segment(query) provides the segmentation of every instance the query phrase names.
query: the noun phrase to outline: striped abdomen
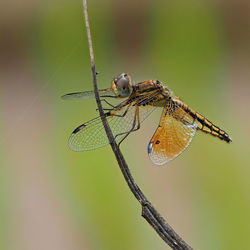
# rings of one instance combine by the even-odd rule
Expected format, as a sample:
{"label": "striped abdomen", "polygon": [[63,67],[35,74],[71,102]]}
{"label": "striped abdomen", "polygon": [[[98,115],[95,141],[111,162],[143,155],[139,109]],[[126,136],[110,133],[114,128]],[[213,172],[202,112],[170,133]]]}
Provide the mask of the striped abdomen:
{"label": "striped abdomen", "polygon": [[228,134],[224,131],[218,127],[208,120],[203,116],[189,107],[185,104],[178,101],[178,106],[179,106],[195,120],[193,121],[197,121],[198,123],[198,129],[206,133],[208,133],[219,138],[220,139],[225,141],[229,143],[232,141]]}

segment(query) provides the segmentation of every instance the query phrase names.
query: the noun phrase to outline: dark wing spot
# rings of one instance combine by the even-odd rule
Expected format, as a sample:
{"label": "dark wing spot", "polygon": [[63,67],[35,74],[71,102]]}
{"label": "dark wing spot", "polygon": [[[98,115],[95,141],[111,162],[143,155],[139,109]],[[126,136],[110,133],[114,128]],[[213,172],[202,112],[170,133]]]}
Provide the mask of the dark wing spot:
{"label": "dark wing spot", "polygon": [[148,153],[149,155],[152,151],[152,148],[153,144],[151,141],[148,145]]}
{"label": "dark wing spot", "polygon": [[160,142],[158,139],[155,143],[155,144],[159,144]]}
{"label": "dark wing spot", "polygon": [[75,134],[85,127],[87,126],[84,124],[83,124],[81,125],[75,129],[72,133]]}

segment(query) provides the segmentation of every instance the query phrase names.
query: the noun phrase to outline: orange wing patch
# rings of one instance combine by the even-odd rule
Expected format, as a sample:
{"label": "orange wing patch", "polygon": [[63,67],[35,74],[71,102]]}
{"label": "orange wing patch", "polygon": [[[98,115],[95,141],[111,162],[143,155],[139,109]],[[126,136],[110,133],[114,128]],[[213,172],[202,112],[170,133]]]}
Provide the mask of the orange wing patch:
{"label": "orange wing patch", "polygon": [[179,155],[187,148],[195,134],[196,133],[197,125],[193,118],[179,107],[177,107],[173,113],[169,113],[165,114],[168,107],[164,108],[162,117],[160,123],[151,140],[148,146],[148,153],[151,160],[154,164],[159,165],[163,165],[177,157]]}

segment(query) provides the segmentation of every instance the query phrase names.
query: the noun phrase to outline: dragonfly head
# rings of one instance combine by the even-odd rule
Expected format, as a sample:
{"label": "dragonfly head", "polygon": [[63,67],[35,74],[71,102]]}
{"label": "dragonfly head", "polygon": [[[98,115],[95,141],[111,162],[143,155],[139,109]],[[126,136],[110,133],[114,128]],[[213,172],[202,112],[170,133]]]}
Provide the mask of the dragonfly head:
{"label": "dragonfly head", "polygon": [[131,94],[132,90],[131,80],[129,75],[125,73],[122,73],[113,79],[112,84],[112,88],[117,95],[121,97],[127,97]]}

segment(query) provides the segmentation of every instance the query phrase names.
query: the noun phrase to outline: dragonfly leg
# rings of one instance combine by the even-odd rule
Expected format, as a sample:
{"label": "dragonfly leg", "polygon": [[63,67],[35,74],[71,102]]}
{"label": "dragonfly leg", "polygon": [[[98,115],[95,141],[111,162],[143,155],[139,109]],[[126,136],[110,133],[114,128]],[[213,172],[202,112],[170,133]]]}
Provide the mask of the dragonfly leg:
{"label": "dragonfly leg", "polygon": [[[104,111],[110,111],[114,109],[108,108],[103,108]],[[98,111],[98,109],[95,110]]]}
{"label": "dragonfly leg", "polygon": [[[116,106],[113,105],[106,100],[105,99],[101,99],[101,101],[103,101],[107,104],[111,106],[113,108],[105,108],[102,110],[112,111],[116,111],[120,109],[118,108],[120,105],[120,104]],[[131,102],[127,107],[123,114],[119,115],[114,113],[110,114],[113,116],[122,117],[124,117],[127,113],[132,104]],[[98,111],[98,109],[95,110]]]}
{"label": "dragonfly leg", "polygon": [[123,117],[127,114],[128,111],[132,104],[132,103],[128,105],[128,106],[122,115],[114,114],[112,114],[112,116]]}
{"label": "dragonfly leg", "polygon": [[104,99],[99,100],[105,102],[105,103],[113,108],[115,108],[115,106],[110,103],[105,99]]}
{"label": "dragonfly leg", "polygon": [[125,135],[118,144],[119,148],[120,146],[120,144],[128,137],[130,133],[134,132],[140,129],[140,125],[139,125],[135,128],[134,129],[135,126],[132,127],[131,130],[130,130],[127,132],[122,133],[117,135],[117,136],[122,134],[126,134]]}
{"label": "dragonfly leg", "polygon": [[[100,101],[102,101],[106,103],[108,105],[112,107],[113,108],[103,108],[103,110],[108,111],[112,110],[116,107],[110,103],[106,100],[104,99],[100,99]],[[98,108],[95,110],[98,111]]]}
{"label": "dragonfly leg", "polygon": [[[135,113],[133,124],[130,130],[126,132],[121,133],[116,135],[115,138],[118,136],[125,134],[125,135],[118,144],[119,148],[120,146],[120,144],[127,138],[130,133],[136,131],[140,129],[139,113],[139,109],[137,106]],[[137,126],[135,129],[136,123],[136,119],[137,121]]]}

